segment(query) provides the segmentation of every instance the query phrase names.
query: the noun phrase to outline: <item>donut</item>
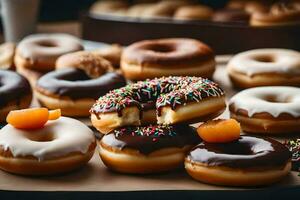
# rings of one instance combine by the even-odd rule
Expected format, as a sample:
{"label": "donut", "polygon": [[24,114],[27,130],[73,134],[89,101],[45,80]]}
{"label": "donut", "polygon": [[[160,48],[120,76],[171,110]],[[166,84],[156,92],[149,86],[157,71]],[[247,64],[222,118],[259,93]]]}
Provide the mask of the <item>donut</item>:
{"label": "donut", "polygon": [[268,12],[262,12],[254,13],[251,18],[250,23],[253,26],[265,26],[292,25],[296,25],[300,23],[300,2],[295,1],[295,2],[291,1],[287,2],[282,2],[276,3],[272,5]]}
{"label": "donut", "polygon": [[134,80],[144,80],[148,78],[152,78],[166,76],[199,76],[211,78],[215,69],[216,62],[215,62],[213,50],[203,43],[197,40],[184,38],[173,38],[169,39],[146,40],[137,42],[125,48],[121,58],[121,69],[127,79]]}
{"label": "donut", "polygon": [[279,181],[289,173],[291,168],[291,154],[287,148],[282,144],[272,139],[251,137],[252,136],[241,136],[238,140],[227,143],[214,143],[202,142],[191,150],[185,158],[185,168],[189,175],[195,179],[202,182],[216,185],[235,186],[256,186],[267,185]]}
{"label": "donut", "polygon": [[30,85],[28,81],[22,76],[14,72],[6,70],[0,70],[0,123],[5,122],[5,119],[7,115],[11,110],[20,109],[26,108],[30,106],[32,98],[32,93]]}
{"label": "donut", "polygon": [[94,51],[93,52],[93,53],[102,57],[109,61],[115,69],[116,69],[120,68],[120,64],[121,56],[123,49],[120,45],[116,44],[112,44],[111,46],[104,48],[98,49]]}
{"label": "donut", "polygon": [[14,64],[13,60],[15,52],[15,44],[10,42],[6,42],[8,43],[1,44],[0,47],[0,69],[14,69]]}
{"label": "donut", "polygon": [[243,52],[236,55],[230,60],[227,67],[229,76],[234,86],[241,88],[247,88],[259,86],[283,85],[296,86],[300,86],[300,53],[296,51],[284,49],[256,49]]}
{"label": "donut", "polygon": [[177,9],[174,15],[175,20],[176,19],[185,20],[207,20],[211,18],[213,14],[213,10],[209,7],[204,5],[186,5],[188,6],[183,6]]}
{"label": "donut", "polygon": [[83,48],[79,40],[73,36],[66,34],[35,34],[25,37],[17,46],[15,59],[14,59],[16,67],[23,67],[42,72],[47,72],[53,70],[55,67],[55,63],[57,58],[62,55],[68,53],[82,50]]}
{"label": "donut", "polygon": [[95,14],[112,14],[115,12],[126,10],[128,8],[128,4],[125,1],[121,0],[113,0],[115,1],[107,0],[97,1],[92,5],[90,9],[90,13]]}
{"label": "donut", "polygon": [[187,125],[168,126],[160,125],[149,125],[145,126],[123,127],[115,130],[104,136],[98,143],[100,156],[103,162],[108,168],[118,172],[139,174],[154,173],[172,170],[183,166],[184,157],[187,152],[201,140],[198,138],[194,128]]}
{"label": "donut", "polygon": [[248,24],[248,23],[250,19],[250,14],[243,10],[229,9],[220,9],[222,10],[215,11],[215,12],[212,18],[212,21],[216,22],[231,23],[229,22],[239,23],[243,23]]}
{"label": "donut", "polygon": [[104,74],[108,71],[112,71],[113,67],[110,62],[99,55],[96,54],[92,52],[86,51],[77,51],[79,52],[69,53],[61,56],[57,59],[56,64],[56,69],[69,68],[77,68],[85,71],[87,75],[91,77],[92,78],[96,78]]}
{"label": "donut", "polygon": [[292,154],[292,170],[300,172],[300,140],[299,138],[297,139],[292,139],[284,142],[284,145],[289,149]]}
{"label": "donut", "polygon": [[215,117],[222,113],[225,107],[224,94],[223,90],[215,83],[209,80],[198,77],[171,77],[171,76],[144,81],[140,81],[112,91],[101,97],[97,101],[90,110],[92,123],[94,127],[102,133],[107,133],[114,129],[124,126],[154,123],[163,124],[173,124],[185,122],[198,122]]}
{"label": "donut", "polygon": [[258,12],[265,12],[269,9],[270,3],[271,2],[266,1],[250,0],[244,1],[246,0],[233,0],[229,1],[226,7],[226,8],[230,9],[243,10],[251,14]]}
{"label": "donut", "polygon": [[248,133],[261,134],[280,134],[297,133],[300,129],[300,89],[295,87],[276,86],[260,87],[248,89],[242,91],[231,98],[229,104],[230,116],[240,122],[243,130]]}
{"label": "donut", "polygon": [[89,109],[94,103],[97,98],[104,95],[111,90],[127,85],[123,76],[119,74],[114,72],[106,73],[98,78],[92,79],[83,71],[79,69],[73,68],[66,68],[47,73],[38,80],[35,89],[35,93],[38,100],[41,104],[46,107],[52,109],[61,108],[63,115],[70,116],[74,116],[78,117],[89,116]]}
{"label": "donut", "polygon": [[39,129],[32,129],[28,130],[15,128],[9,124],[3,127],[0,131],[0,169],[11,173],[25,175],[51,175],[70,171],[79,168],[88,162],[91,158],[93,156],[96,143],[93,133],[89,128],[79,121],[77,120],[65,117],[61,117],[54,121],[48,121],[45,126]]}

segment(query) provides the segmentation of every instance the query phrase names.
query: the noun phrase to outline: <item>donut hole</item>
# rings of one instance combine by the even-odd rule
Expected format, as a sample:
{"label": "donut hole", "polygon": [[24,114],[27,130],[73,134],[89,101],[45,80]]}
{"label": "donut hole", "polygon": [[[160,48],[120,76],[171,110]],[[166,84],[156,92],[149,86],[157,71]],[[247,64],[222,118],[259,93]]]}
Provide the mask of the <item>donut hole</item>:
{"label": "donut hole", "polygon": [[70,81],[70,82],[83,81],[90,80],[91,78],[82,70],[76,69],[75,70],[79,72],[77,73],[72,73],[66,74],[63,76],[58,78],[59,80]]}
{"label": "donut hole", "polygon": [[160,53],[165,53],[172,52],[176,49],[171,45],[163,44],[157,44],[149,46],[148,50],[149,50]]}
{"label": "donut hole", "polygon": [[254,59],[254,60],[259,62],[270,63],[275,62],[275,60],[273,56],[267,55],[259,55],[261,56],[256,56]]}
{"label": "donut hole", "polygon": [[55,135],[53,133],[49,132],[44,132],[46,133],[26,133],[25,136],[26,137],[30,140],[32,141],[39,142],[49,142],[54,140],[55,139]]}
{"label": "donut hole", "polygon": [[[230,143],[226,143],[217,145],[217,146],[213,144],[212,147],[213,145],[214,152],[223,153],[221,154],[238,155],[253,155],[254,153],[250,144],[246,143],[236,142],[232,142]],[[207,144],[206,146],[209,148],[210,148]]]}
{"label": "donut hole", "polygon": [[57,44],[53,42],[49,41],[42,41],[37,44],[40,46],[45,47],[49,47],[49,48],[53,47],[57,47]]}
{"label": "donut hole", "polygon": [[279,96],[273,95],[268,95],[263,98],[263,99],[268,102],[275,103],[290,103],[291,101],[291,97],[281,98]]}

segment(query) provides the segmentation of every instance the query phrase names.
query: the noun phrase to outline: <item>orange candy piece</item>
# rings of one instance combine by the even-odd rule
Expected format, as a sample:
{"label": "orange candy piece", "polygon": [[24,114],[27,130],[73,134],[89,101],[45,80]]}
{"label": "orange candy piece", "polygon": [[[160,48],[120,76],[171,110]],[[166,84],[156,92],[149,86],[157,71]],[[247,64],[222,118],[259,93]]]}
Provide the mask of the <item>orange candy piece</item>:
{"label": "orange candy piece", "polygon": [[49,112],[47,108],[28,108],[30,109],[25,109],[12,111],[8,114],[6,119],[7,123],[18,129],[37,129],[41,128],[46,124],[48,120],[54,120],[58,119],[61,115],[60,109],[50,111]]}
{"label": "orange candy piece", "polygon": [[58,119],[61,115],[61,110],[59,109],[55,109],[57,110],[53,110],[49,111],[49,115],[48,119],[50,120],[54,120]]}
{"label": "orange candy piece", "polygon": [[240,125],[235,119],[217,119],[219,120],[215,120],[209,121],[199,126],[197,130],[198,134],[205,142],[216,143],[224,143],[233,141],[239,139],[241,130]]}

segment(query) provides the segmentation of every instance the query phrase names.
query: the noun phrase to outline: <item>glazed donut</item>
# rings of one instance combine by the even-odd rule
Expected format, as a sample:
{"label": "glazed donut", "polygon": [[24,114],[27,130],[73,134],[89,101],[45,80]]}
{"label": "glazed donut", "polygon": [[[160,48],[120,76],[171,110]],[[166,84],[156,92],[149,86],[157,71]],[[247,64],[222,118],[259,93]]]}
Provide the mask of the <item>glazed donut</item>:
{"label": "glazed donut", "polygon": [[104,164],[109,168],[115,171],[126,173],[133,173],[137,174],[154,173],[175,169],[183,166],[183,163],[185,155],[193,146],[200,142],[200,140],[194,128],[187,125],[170,126],[150,125],[149,126],[137,127],[128,127],[116,129],[103,137],[98,143],[100,156]]}
{"label": "glazed donut", "polygon": [[284,3],[282,2],[274,4],[270,9],[269,12],[262,12],[254,13],[251,18],[250,24],[253,26],[267,26],[288,25],[292,25],[299,24],[300,22],[300,2],[295,2],[291,1],[288,3]]}
{"label": "glazed donut", "polygon": [[88,76],[92,78],[96,78],[104,74],[108,71],[112,71],[113,67],[109,61],[103,58],[99,55],[96,55],[95,53],[87,51],[77,51],[79,52],[69,53],[61,56],[57,59],[56,64],[56,69],[69,68],[77,68],[82,70],[85,71]]}
{"label": "glazed donut", "polygon": [[227,67],[230,78],[232,82],[236,87],[243,88],[247,88],[259,86],[279,85],[283,85],[300,86],[300,53],[296,51],[284,49],[256,49],[240,53],[234,56],[229,62]]}
{"label": "glazed donut", "polygon": [[209,80],[198,77],[165,77],[161,78],[138,82],[134,84],[128,85],[122,88],[114,90],[99,98],[90,110],[92,123],[94,127],[102,133],[107,133],[114,129],[128,125],[136,125],[153,123],[164,124],[173,124],[181,122],[197,122],[215,117],[222,113],[225,107],[224,94],[223,90],[215,83]]}
{"label": "glazed donut", "polygon": [[244,23],[248,24],[250,17],[249,13],[243,10],[227,9],[223,9],[215,12],[212,18],[212,21],[217,22],[231,22],[240,23]]}
{"label": "glazed donut", "polygon": [[233,186],[255,186],[266,185],[277,182],[286,176],[290,172],[291,166],[291,154],[287,148],[282,144],[272,139],[257,138],[249,136],[241,136],[239,140],[228,143],[212,143],[202,142],[191,150],[188,154],[185,160],[185,167],[188,173],[195,179],[202,182],[218,185]]}
{"label": "glazed donut", "polygon": [[7,42],[9,43],[5,43],[1,45],[0,46],[0,69],[14,69],[14,64],[13,60],[15,52],[15,44],[13,43]]}
{"label": "glazed donut", "polygon": [[98,49],[94,51],[93,52],[93,53],[102,57],[109,61],[113,66],[116,69],[120,68],[120,64],[121,56],[123,49],[120,45],[116,44],[112,44],[111,46],[104,48]]}
{"label": "glazed donut", "polygon": [[55,63],[57,58],[62,55],[68,53],[78,51],[83,49],[83,47],[78,39],[73,36],[66,34],[35,34],[26,37],[19,43],[16,50],[15,63],[17,67],[22,67],[43,72],[52,71],[55,67]]}
{"label": "glazed donut", "polygon": [[173,38],[169,39],[148,40],[137,42],[125,48],[121,58],[121,68],[126,78],[133,80],[144,80],[148,78],[152,78],[172,75],[177,76],[199,76],[211,78],[215,69],[216,62],[215,64],[214,54],[211,48],[197,40],[184,38]]}
{"label": "glazed donut", "polygon": [[1,96],[0,105],[0,121],[1,123],[5,121],[7,114],[12,110],[21,109],[29,107],[31,103],[32,97],[32,93],[30,85],[28,81],[22,76],[14,72],[6,70],[0,70],[0,98]]}
{"label": "glazed donut", "polygon": [[117,73],[111,72],[112,73],[107,73],[95,79],[88,77],[84,71],[77,69],[67,68],[47,73],[39,79],[35,88],[35,93],[38,100],[42,105],[50,109],[54,109],[61,108],[63,115],[70,116],[88,116],[90,107],[94,104],[95,100],[101,96],[105,95],[108,92],[113,89],[121,87],[126,85],[126,82],[123,76]]}
{"label": "glazed donut", "polygon": [[24,130],[15,128],[11,125],[7,125],[0,130],[0,169],[12,173],[26,175],[48,175],[66,172],[79,168],[88,162],[93,155],[96,143],[93,133],[89,128],[79,121],[65,117],[61,117],[57,120],[53,121],[48,121],[44,127],[40,129],[28,130]]}
{"label": "glazed donut", "polygon": [[176,19],[185,20],[207,20],[211,18],[213,14],[213,10],[210,7],[202,5],[186,5],[188,6],[183,6],[177,9],[174,15],[175,20]]}
{"label": "glazed donut", "polygon": [[275,134],[282,133],[280,134],[294,133],[298,132],[300,128],[300,89],[293,87],[273,86],[271,87],[260,87],[248,89],[241,92],[232,97],[229,104],[230,115],[241,123],[242,130],[249,133],[262,134]]}

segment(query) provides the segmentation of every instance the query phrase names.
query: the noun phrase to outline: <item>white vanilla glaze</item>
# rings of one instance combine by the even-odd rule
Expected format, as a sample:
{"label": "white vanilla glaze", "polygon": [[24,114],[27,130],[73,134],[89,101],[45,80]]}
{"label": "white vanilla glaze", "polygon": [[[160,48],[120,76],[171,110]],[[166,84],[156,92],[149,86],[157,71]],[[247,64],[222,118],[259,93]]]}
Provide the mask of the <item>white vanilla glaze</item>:
{"label": "white vanilla glaze", "polygon": [[[259,87],[247,89],[242,91],[231,98],[228,105],[234,105],[235,111],[242,109],[247,111],[249,117],[250,117],[257,113],[261,113],[265,112],[271,114],[274,118],[278,117],[282,113],[286,113],[291,115],[294,117],[300,117],[300,88],[293,87],[273,86],[266,87]],[[272,102],[267,100],[272,98]]]}
{"label": "white vanilla glaze", "polygon": [[[52,121],[48,121],[44,127],[40,129],[32,130],[25,130],[17,129],[12,126],[8,124],[0,130],[0,145],[5,151],[9,149],[14,157],[23,156],[33,156],[40,160],[46,160],[50,158],[54,158],[66,155],[73,152],[77,152],[86,153],[93,142],[95,142],[95,138],[93,133],[91,129],[90,129],[80,121],[70,118],[64,117],[60,117],[59,119]],[[51,141],[36,141],[28,138],[35,138],[35,140],[39,138],[43,138],[47,134],[54,139]]]}
{"label": "white vanilla glaze", "polygon": [[[249,76],[262,73],[277,73],[293,75],[296,74],[300,75],[300,53],[297,51],[285,49],[254,49],[256,50],[251,50],[240,53],[236,55],[229,61],[228,65],[228,69],[243,73]],[[259,61],[259,58],[264,58],[262,57],[271,58],[271,62],[265,62]]]}

